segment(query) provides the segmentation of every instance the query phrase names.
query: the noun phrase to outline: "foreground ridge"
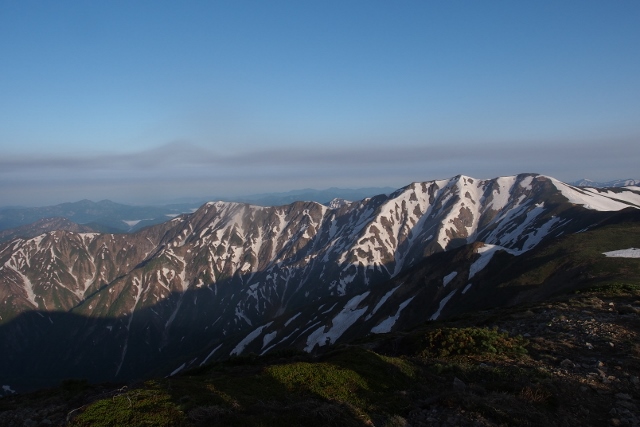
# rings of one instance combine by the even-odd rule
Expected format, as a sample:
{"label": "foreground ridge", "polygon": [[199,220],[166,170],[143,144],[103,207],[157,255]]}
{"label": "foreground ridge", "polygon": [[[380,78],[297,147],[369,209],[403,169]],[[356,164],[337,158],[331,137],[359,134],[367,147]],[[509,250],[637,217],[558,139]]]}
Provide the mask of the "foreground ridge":
{"label": "foreground ridge", "polygon": [[[637,425],[640,400],[640,374],[635,337],[640,329],[640,288],[636,285],[610,285],[591,289],[539,303],[472,313],[460,319],[426,324],[407,332],[373,337],[348,346],[338,346],[332,352],[315,356],[295,351],[279,352],[266,356],[245,356],[211,364],[167,378],[153,380],[129,387],[118,384],[91,385],[84,381],[65,381],[60,388],[1,398],[0,424],[8,426],[37,425],[67,425],[71,426],[122,425],[194,426],[203,425],[332,425],[491,426],[529,424],[598,426],[603,425]],[[449,334],[468,341],[456,341],[454,348],[438,338]]]}

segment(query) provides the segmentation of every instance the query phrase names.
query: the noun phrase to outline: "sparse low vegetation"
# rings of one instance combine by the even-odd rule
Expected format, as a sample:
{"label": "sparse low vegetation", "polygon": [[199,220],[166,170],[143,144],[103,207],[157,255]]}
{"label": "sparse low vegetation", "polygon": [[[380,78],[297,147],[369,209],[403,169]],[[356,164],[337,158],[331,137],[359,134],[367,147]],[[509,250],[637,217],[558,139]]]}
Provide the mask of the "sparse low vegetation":
{"label": "sparse low vegetation", "polygon": [[0,399],[0,426],[23,426],[26,418],[39,422],[45,417],[53,424],[79,427],[100,426],[306,426],[403,426],[600,425],[632,425],[640,396],[640,360],[636,342],[640,327],[640,317],[633,310],[640,307],[640,290],[624,282],[592,289],[535,305],[481,312],[448,322],[429,322],[412,331],[363,339],[356,344],[334,347],[324,354],[312,355],[295,350],[285,350],[262,356],[248,355],[210,364],[172,377],[128,387],[93,385],[81,380],[67,380],[58,389]]}
{"label": "sparse low vegetation", "polygon": [[488,328],[469,327],[465,328],[440,328],[428,332],[425,337],[425,348],[421,353],[422,356],[427,356],[444,357],[456,355],[489,354],[499,354],[511,356],[519,356],[527,353],[526,347],[527,341],[520,336],[512,337],[506,332],[499,332],[496,328],[490,329]]}
{"label": "sparse low vegetation", "polygon": [[608,284],[596,286],[580,291],[575,292],[578,293],[603,293],[609,296],[626,295],[630,293],[636,292],[640,291],[640,283],[636,284],[632,283],[626,283],[614,282]]}

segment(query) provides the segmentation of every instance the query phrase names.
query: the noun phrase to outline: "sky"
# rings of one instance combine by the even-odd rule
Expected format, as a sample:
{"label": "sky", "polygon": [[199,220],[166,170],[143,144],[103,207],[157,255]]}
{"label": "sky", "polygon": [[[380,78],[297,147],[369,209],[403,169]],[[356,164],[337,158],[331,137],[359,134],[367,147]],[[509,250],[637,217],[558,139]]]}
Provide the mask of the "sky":
{"label": "sky", "polygon": [[309,188],[401,187],[412,182],[447,178],[460,174],[482,179],[527,172],[541,173],[566,181],[588,178],[597,181],[640,177],[640,4],[637,0],[595,1],[456,1],[330,1],[75,1],[0,0],[0,206],[41,206],[85,199],[137,204],[166,203],[183,198],[212,198]]}

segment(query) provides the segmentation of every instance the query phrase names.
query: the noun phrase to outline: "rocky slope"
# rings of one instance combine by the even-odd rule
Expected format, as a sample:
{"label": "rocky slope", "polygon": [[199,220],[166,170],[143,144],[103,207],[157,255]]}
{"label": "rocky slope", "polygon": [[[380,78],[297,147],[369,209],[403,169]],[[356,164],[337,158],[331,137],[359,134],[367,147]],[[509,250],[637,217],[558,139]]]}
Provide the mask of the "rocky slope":
{"label": "rocky slope", "polygon": [[[636,341],[640,330],[640,288],[636,285],[608,285],[559,296],[541,303],[474,312],[453,321],[431,322],[409,331],[376,336],[314,356],[291,352],[261,357],[240,357],[173,376],[137,384],[108,384],[90,385],[83,381],[66,381],[58,388],[20,395],[10,394],[0,400],[0,425],[20,427],[29,425],[80,426],[113,425],[199,426],[212,425],[240,426],[325,425],[365,426],[497,426],[510,425],[587,426],[640,426],[640,350]],[[447,344],[429,339],[443,333],[476,338],[456,347],[462,354],[446,354]]]}
{"label": "rocky slope", "polygon": [[0,356],[0,374],[33,387],[68,377],[83,377],[98,380],[135,378],[155,372],[168,373],[249,351],[262,353],[281,348],[295,347],[309,351],[369,333],[383,333],[418,322],[456,313],[451,307],[471,308],[480,304],[505,303],[517,295],[495,297],[474,283],[497,258],[509,262],[560,236],[584,231],[623,215],[634,215],[640,206],[640,189],[636,187],[617,189],[578,189],[544,176],[525,174],[488,180],[459,176],[446,180],[411,184],[387,196],[383,195],[331,208],[312,202],[299,202],[274,208],[222,202],[208,203],[194,213],[127,235],[54,231],[29,239],[19,239],[0,245],[0,334],[8,350]]}
{"label": "rocky slope", "polygon": [[46,218],[36,221],[33,223],[0,231],[0,242],[17,239],[18,238],[32,238],[51,231],[68,231],[78,233],[96,233],[102,231],[96,228],[86,225],[80,225],[62,217],[55,217],[51,218]]}

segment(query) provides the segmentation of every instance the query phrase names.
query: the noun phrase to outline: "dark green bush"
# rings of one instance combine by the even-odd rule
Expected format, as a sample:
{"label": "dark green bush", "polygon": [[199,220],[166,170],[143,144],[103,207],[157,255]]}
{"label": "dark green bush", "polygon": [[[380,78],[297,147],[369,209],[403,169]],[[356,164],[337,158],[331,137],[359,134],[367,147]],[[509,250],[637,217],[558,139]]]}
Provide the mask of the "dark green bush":
{"label": "dark green bush", "polygon": [[528,353],[525,347],[529,342],[520,336],[511,337],[505,332],[500,332],[496,329],[470,327],[466,328],[441,328],[428,332],[425,337],[424,342],[425,346],[421,354],[424,357],[446,357],[451,355],[496,354],[514,356],[520,356]]}
{"label": "dark green bush", "polygon": [[616,283],[605,284],[607,285],[594,286],[581,291],[576,291],[576,293],[602,293],[608,296],[616,296],[640,291],[640,284],[624,283],[614,282]]}

